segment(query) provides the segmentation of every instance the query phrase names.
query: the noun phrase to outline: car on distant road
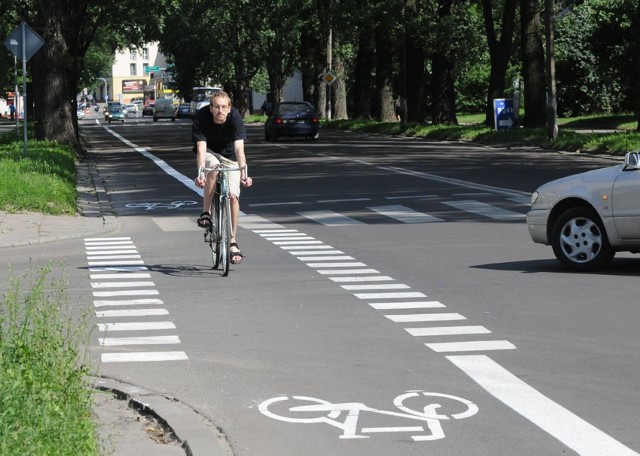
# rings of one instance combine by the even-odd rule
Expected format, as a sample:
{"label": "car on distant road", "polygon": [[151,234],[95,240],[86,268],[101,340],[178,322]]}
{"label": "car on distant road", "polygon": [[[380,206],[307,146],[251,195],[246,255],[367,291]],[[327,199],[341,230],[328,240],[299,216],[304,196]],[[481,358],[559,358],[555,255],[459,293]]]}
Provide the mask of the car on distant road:
{"label": "car on distant road", "polygon": [[640,254],[640,197],[640,152],[630,152],[625,155],[624,163],[610,167],[589,171],[555,180],[543,185],[532,194],[531,208],[526,217],[529,233],[534,242],[552,246],[555,255],[559,262],[569,270],[585,272],[601,270],[608,265],[617,251],[627,251]]}
{"label": "car on distant road", "polygon": [[85,111],[86,110],[78,108],[80,109],[77,109],[77,119],[80,120],[85,118]]}
{"label": "car on distant road", "polygon": [[153,121],[155,122],[162,118],[168,118],[175,122],[176,116],[176,108],[172,99],[158,99],[155,101],[155,105],[153,109]]}
{"label": "car on distant road", "polygon": [[319,136],[319,117],[314,108],[309,102],[279,102],[272,109],[265,123],[264,130],[266,141],[275,141],[282,137],[303,137],[308,140],[310,139],[317,140]]}
{"label": "car on distant road", "polygon": [[144,106],[142,110],[142,116],[153,115],[153,111],[155,104],[154,102],[148,101]]}
{"label": "car on distant road", "polygon": [[125,113],[121,105],[115,105],[110,107],[107,113],[109,125],[113,121],[119,121],[124,123],[125,119]]}
{"label": "car on distant road", "polygon": [[176,113],[176,118],[186,118],[190,117],[190,104],[180,104],[177,109],[175,115]]}
{"label": "car on distant road", "polygon": [[138,110],[138,108],[136,104],[130,103],[131,104],[127,104],[123,105],[123,109],[127,117],[130,116],[137,116]]}
{"label": "car on distant road", "polygon": [[110,120],[108,115],[111,108],[117,106],[117,107],[121,107],[123,105],[119,102],[115,101],[109,101],[105,106],[103,111],[104,115],[104,120],[106,121]]}

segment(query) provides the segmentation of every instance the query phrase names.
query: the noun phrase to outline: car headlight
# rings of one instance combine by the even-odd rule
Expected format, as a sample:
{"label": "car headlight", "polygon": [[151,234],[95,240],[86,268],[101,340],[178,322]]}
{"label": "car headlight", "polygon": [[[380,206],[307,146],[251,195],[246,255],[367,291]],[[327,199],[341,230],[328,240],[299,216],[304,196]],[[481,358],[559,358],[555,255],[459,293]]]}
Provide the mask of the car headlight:
{"label": "car headlight", "polygon": [[536,191],[532,193],[531,198],[531,206],[533,206],[537,201],[539,196],[539,192],[537,191]]}

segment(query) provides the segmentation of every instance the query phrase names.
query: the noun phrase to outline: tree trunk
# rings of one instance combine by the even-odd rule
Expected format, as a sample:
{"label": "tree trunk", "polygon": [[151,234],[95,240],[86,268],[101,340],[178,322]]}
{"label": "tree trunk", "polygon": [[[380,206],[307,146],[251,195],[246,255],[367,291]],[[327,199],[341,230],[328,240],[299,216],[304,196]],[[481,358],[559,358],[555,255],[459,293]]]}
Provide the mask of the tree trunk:
{"label": "tree trunk", "polygon": [[425,54],[422,42],[422,37],[418,31],[418,24],[414,22],[419,18],[417,6],[415,0],[408,0],[405,9],[405,18],[406,24],[405,41],[404,45],[405,49],[406,72],[404,76],[406,83],[406,122],[413,123],[425,123],[424,84],[425,86]]}
{"label": "tree trunk", "polygon": [[375,44],[377,52],[376,59],[376,84],[379,96],[379,117],[382,122],[392,122],[397,120],[395,114],[392,79],[393,75],[393,54],[386,30],[387,28],[385,24],[380,24],[376,27],[375,34]]}
{"label": "tree trunk", "polygon": [[[454,86],[454,58],[449,39],[447,36],[442,35],[437,38],[436,49],[432,61],[433,72],[432,79],[432,124],[446,124],[448,125],[457,124],[455,91]],[[438,17],[441,22],[447,22],[452,13],[453,0],[441,0],[438,9]]]}
{"label": "tree trunk", "polygon": [[[339,51],[340,47],[340,43],[338,38],[334,38],[334,48],[339,52],[334,52],[333,65],[332,71],[337,75],[336,81],[332,85],[333,106],[334,106],[332,117],[332,119],[339,120],[348,119],[345,74],[345,68]],[[337,35],[334,32],[334,37]]]}
{"label": "tree trunk", "polygon": [[312,103],[318,112],[319,92],[320,87],[317,75],[321,73],[323,67],[317,68],[316,62],[321,59],[314,58],[318,53],[317,39],[314,35],[312,29],[304,26],[301,31],[300,51],[301,61],[301,69],[300,67],[302,81],[303,97],[304,101]]}
{"label": "tree trunk", "polygon": [[371,118],[372,75],[374,66],[375,54],[375,50],[373,46],[373,38],[372,30],[367,23],[362,25],[358,39],[358,47],[355,59],[353,94],[354,103],[353,108],[353,118],[367,119]]}
{"label": "tree trunk", "polygon": [[499,40],[497,39],[494,26],[491,0],[482,0],[482,6],[491,66],[487,100],[485,124],[488,126],[493,126],[494,120],[494,115],[493,100],[497,98],[503,98],[506,87],[506,73],[511,55],[515,22],[516,0],[505,0],[502,19],[502,28]]}
{"label": "tree trunk", "polygon": [[68,144],[76,144],[78,138],[76,129],[73,122],[73,113],[72,109],[75,105],[75,88],[77,81],[70,66],[68,57],[69,51],[65,42],[60,27],[61,22],[54,16],[45,16],[45,25],[42,37],[45,42],[44,46],[34,55],[30,61],[31,73],[33,81],[33,94],[27,94],[27,103],[30,98],[35,102],[35,131],[37,140],[50,140]]}
{"label": "tree trunk", "polygon": [[520,0],[521,10],[521,25],[522,67],[524,87],[524,106],[525,110],[523,126],[530,128],[538,128],[546,126],[546,109],[545,62],[542,40],[541,23],[539,4],[538,0]]}

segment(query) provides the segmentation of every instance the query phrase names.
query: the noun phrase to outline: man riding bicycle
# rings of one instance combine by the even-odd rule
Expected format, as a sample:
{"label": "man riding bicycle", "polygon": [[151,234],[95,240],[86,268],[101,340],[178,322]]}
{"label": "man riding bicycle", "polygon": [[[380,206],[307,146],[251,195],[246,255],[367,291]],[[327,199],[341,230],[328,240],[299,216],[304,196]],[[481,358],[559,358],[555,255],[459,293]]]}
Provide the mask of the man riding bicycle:
{"label": "man riding bicycle", "polygon": [[[218,91],[211,96],[209,105],[202,108],[196,112],[192,129],[192,136],[197,156],[198,173],[203,168],[212,168],[220,164],[243,168],[240,172],[229,172],[229,185],[231,197],[231,221],[232,225],[230,249],[230,261],[234,264],[239,264],[244,256],[238,245],[236,238],[240,209],[239,200],[241,183],[245,188],[252,186],[252,180],[247,174],[244,142],[247,138],[244,122],[238,110],[231,106],[230,96],[225,91]],[[198,226],[208,229],[212,222],[211,213],[217,172],[211,172],[205,175],[199,174],[195,181],[196,186],[204,189],[203,210],[197,221]]]}

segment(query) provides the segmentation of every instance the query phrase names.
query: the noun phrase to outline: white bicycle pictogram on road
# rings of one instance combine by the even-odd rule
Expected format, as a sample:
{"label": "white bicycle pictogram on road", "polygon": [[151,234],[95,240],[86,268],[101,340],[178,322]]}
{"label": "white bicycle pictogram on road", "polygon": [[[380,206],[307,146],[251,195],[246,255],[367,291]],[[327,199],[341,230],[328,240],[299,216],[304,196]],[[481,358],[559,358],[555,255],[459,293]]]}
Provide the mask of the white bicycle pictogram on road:
{"label": "white bicycle pictogram on road", "polygon": [[[469,400],[446,394],[417,390],[405,392],[394,399],[393,404],[401,412],[375,409],[362,403],[334,403],[321,399],[304,396],[279,396],[265,400],[259,406],[259,411],[266,416],[278,420],[291,423],[324,423],[342,430],[341,439],[369,438],[371,433],[408,432],[416,434],[410,437],[415,441],[439,440],[445,437],[441,424],[441,420],[462,419],[475,415],[479,408]],[[403,426],[358,427],[358,420],[363,412],[425,422],[426,430],[423,425]],[[443,405],[438,402],[445,402],[447,409],[454,412],[449,414],[439,413]],[[426,397],[429,401],[421,410],[417,410]]]}
{"label": "white bicycle pictogram on road", "polygon": [[126,204],[125,207],[132,208],[144,208],[145,210],[164,209],[177,209],[183,206],[195,205],[198,202],[194,201],[174,201],[169,203],[155,202],[131,203]]}

